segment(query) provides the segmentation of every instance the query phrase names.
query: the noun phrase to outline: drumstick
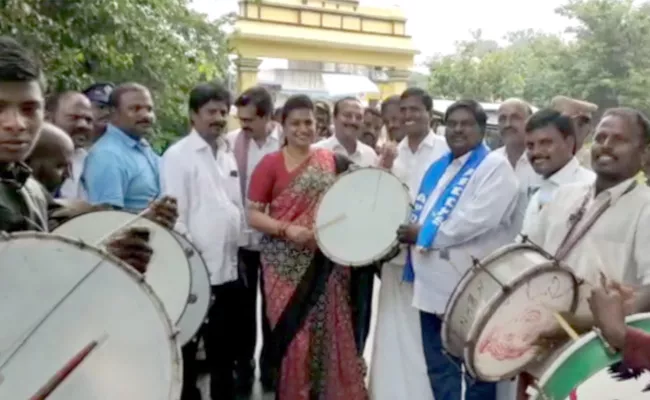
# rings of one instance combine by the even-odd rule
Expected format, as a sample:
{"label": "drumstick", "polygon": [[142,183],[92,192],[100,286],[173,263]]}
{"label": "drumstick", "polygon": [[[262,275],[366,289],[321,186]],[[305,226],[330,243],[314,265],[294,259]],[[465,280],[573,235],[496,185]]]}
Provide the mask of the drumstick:
{"label": "drumstick", "polygon": [[107,336],[105,334],[101,339],[92,341],[81,350],[50,378],[47,383],[38,390],[36,394],[31,397],[30,400],[46,400],[53,392],[82,362],[98,345],[106,340]]}
{"label": "drumstick", "polygon": [[579,340],[580,336],[578,334],[570,325],[566,320],[565,318],[560,315],[557,311],[553,311],[553,315],[561,327],[568,335],[571,339],[575,341]]}
{"label": "drumstick", "polygon": [[347,214],[341,214],[331,220],[320,225],[315,229],[318,231],[320,231],[338,223],[342,221],[347,218]]}
{"label": "drumstick", "polygon": [[136,222],[151,210],[149,207],[144,210],[123,224],[118,227],[114,229],[97,241],[94,247],[98,247],[102,245],[106,241],[108,240],[116,234]]}

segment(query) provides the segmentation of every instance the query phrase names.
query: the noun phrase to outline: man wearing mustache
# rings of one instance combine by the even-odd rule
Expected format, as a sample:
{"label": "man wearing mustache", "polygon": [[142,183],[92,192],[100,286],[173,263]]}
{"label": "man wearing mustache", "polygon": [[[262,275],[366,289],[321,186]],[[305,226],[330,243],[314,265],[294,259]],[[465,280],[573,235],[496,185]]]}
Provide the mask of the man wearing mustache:
{"label": "man wearing mustache", "polygon": [[533,113],[530,105],[524,101],[519,99],[508,99],[501,104],[498,111],[498,122],[500,133],[504,142],[504,146],[494,151],[507,158],[514,170],[520,184],[520,188],[526,195],[529,198],[539,186],[541,178],[533,169],[528,159],[524,153],[525,147],[525,126],[527,118]]}
{"label": "man wearing mustache", "polygon": [[[235,104],[241,129],[230,132],[227,136],[237,162],[241,195],[246,198],[252,173],[265,155],[278,151],[281,147],[283,138],[281,127],[272,120],[274,110],[273,97],[264,87],[256,86],[246,90],[236,99]],[[237,351],[236,372],[236,380],[237,391],[243,394],[251,392],[255,377],[255,351],[257,339],[257,303],[258,281],[262,281],[259,246],[262,234],[245,227],[240,243],[239,258],[241,298],[238,303],[240,320],[236,327],[238,333],[236,339],[232,344]],[[275,374],[273,366],[269,365],[266,357],[270,334],[270,327],[264,311],[262,317],[263,346],[260,361],[261,382],[265,391],[273,391],[275,386]],[[263,310],[265,302],[264,292],[261,291]]]}
{"label": "man wearing mustache", "polygon": [[650,253],[646,250],[650,239],[650,188],[636,182],[636,176],[641,170],[644,158],[650,145],[650,121],[639,111],[628,108],[614,108],[606,111],[595,130],[591,152],[591,164],[596,176],[595,181],[562,186],[557,189],[551,201],[542,208],[537,223],[526,232],[530,239],[573,270],[577,277],[588,283],[580,286],[579,303],[575,318],[583,323],[591,323],[593,318],[587,302],[592,287],[600,287],[602,279],[634,286],[650,284]]}
{"label": "man wearing mustache", "polygon": [[93,133],[93,114],[90,100],[81,93],[72,91],[51,95],[46,105],[46,117],[48,121],[60,128],[70,136],[74,144],[74,152],[71,159],[70,174],[60,188],[58,197],[69,199],[85,200],[86,195],[80,180],[82,175],[87,152],[86,148],[90,145]]}
{"label": "man wearing mustache", "polygon": [[539,223],[539,215],[544,206],[550,201],[557,189],[561,186],[578,182],[593,183],[596,174],[586,168],[582,167],[573,153],[577,139],[571,119],[554,110],[544,109],[533,114],[526,124],[526,155],[535,172],[543,178],[539,189],[531,198],[526,211],[522,232],[525,232]]}
{"label": "man wearing mustache", "polygon": [[[163,156],[161,173],[164,194],[177,198],[179,214],[176,230],[184,234],[198,247],[209,269],[214,301],[203,336],[210,375],[211,399],[235,399],[234,375],[237,335],[236,325],[238,320],[240,287],[237,281],[238,276],[237,261],[238,244],[243,222],[243,205],[237,164],[231,147],[225,138],[227,119],[232,102],[230,92],[223,87],[212,83],[204,83],[196,86],[190,93],[188,105],[192,130],[188,135],[170,147]],[[196,356],[198,340],[185,345],[183,350],[184,368],[184,380],[182,400],[202,400],[196,385],[197,373]]]}
{"label": "man wearing mustache", "polygon": [[157,200],[161,194],[159,174],[159,156],[154,152],[146,138],[152,133],[155,117],[152,98],[148,88],[136,83],[125,83],[115,88],[110,97],[111,118],[104,134],[92,147],[88,153],[81,179],[87,194],[88,201],[93,205],[104,205],[137,213],[149,208],[152,210],[154,220],[169,228],[173,227],[177,218],[176,201],[167,197]]}

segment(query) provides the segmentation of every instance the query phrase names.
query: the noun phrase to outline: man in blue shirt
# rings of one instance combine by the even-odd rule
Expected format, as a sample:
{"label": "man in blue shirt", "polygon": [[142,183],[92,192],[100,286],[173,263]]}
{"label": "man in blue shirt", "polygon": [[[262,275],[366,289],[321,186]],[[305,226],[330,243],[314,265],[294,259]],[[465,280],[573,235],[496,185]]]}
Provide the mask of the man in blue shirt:
{"label": "man in blue shirt", "polygon": [[147,88],[134,82],[118,86],[111,94],[109,99],[112,110],[111,119],[104,134],[89,151],[86,161],[82,179],[86,188],[89,202],[93,204],[102,204],[137,212],[147,208],[150,202],[160,195],[159,174],[159,157],[152,149],[146,139],[152,130],[155,117],[152,98]]}

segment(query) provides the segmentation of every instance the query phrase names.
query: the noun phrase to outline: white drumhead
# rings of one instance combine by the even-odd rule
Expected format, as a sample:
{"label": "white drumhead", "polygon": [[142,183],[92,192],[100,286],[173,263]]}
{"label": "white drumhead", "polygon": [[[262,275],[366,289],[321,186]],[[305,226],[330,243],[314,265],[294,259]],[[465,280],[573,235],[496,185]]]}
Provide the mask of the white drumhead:
{"label": "white drumhead", "polygon": [[[29,232],[9,235],[0,239],[0,328],[0,399],[28,399],[49,381],[59,370],[92,341],[105,338],[61,384],[48,398],[52,400],[107,400],[124,399],[153,400],[176,400],[180,398],[182,375],[180,350],[173,333],[172,326],[159,300],[137,272],[102,251],[60,236]],[[82,280],[95,266],[99,266],[86,280]],[[19,346],[34,328],[33,334]]]}
{"label": "white drumhead", "polygon": [[[171,321],[176,325],[186,308],[190,292],[190,267],[183,248],[173,234],[163,227],[145,218],[141,218],[129,226],[147,228],[151,231],[150,244],[154,252],[145,275],[147,283],[151,286],[163,303]],[[100,211],[84,214],[73,218],[65,222],[55,229],[53,233],[81,240],[88,244],[93,246],[107,234],[122,226],[134,218],[133,214],[122,211]]]}
{"label": "white drumhead", "polygon": [[511,291],[487,306],[483,313],[484,317],[480,324],[475,325],[469,336],[472,345],[465,348],[465,356],[469,371],[475,376],[486,381],[498,381],[514,377],[538,357],[538,350],[534,343],[541,333],[560,328],[553,312],[570,312],[575,305],[576,286],[575,279],[570,271],[559,267],[551,268],[547,266],[533,269],[523,276],[511,287]]}
{"label": "white drumhead", "polygon": [[323,196],[317,211],[315,223],[315,236],[320,249],[329,259],[339,264],[349,266],[360,266],[369,265],[387,255],[397,243],[396,233],[399,226],[407,222],[411,210],[409,193],[403,183],[391,173],[378,168],[361,168],[341,175]]}
{"label": "white drumhead", "polygon": [[190,265],[191,275],[191,287],[189,300],[186,308],[177,326],[179,332],[178,337],[178,341],[183,345],[192,340],[202,325],[207,315],[211,302],[212,295],[211,290],[210,276],[205,262],[198,249],[186,238],[177,232],[173,232],[176,237],[183,247]]}

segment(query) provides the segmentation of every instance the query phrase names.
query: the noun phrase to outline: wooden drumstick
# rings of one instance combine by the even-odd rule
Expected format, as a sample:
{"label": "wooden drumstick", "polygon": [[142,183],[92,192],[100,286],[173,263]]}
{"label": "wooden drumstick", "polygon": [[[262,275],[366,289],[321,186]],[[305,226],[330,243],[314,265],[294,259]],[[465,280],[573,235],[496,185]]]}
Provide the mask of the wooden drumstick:
{"label": "wooden drumstick", "polygon": [[342,221],[347,218],[347,214],[341,214],[329,221],[322,224],[316,228],[317,232],[327,228],[332,226]]}
{"label": "wooden drumstick", "polygon": [[133,224],[146,215],[151,209],[150,206],[123,224],[111,231],[96,242],[95,247],[99,247],[105,242],[121,231]]}
{"label": "wooden drumstick", "polygon": [[82,349],[74,356],[60,369],[50,379],[47,383],[38,390],[36,394],[31,397],[30,400],[46,400],[53,392],[83,361],[99,344],[104,342],[107,338],[105,334],[101,339],[92,341]]}
{"label": "wooden drumstick", "polygon": [[557,311],[553,311],[553,315],[559,324],[561,328],[565,331],[572,340],[576,341],[580,339],[580,337],[578,334],[570,325],[562,315],[560,315]]}

